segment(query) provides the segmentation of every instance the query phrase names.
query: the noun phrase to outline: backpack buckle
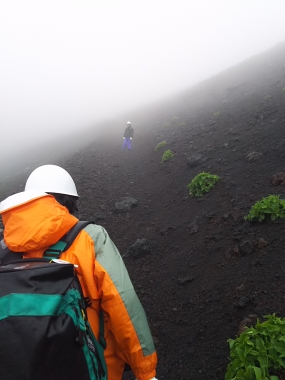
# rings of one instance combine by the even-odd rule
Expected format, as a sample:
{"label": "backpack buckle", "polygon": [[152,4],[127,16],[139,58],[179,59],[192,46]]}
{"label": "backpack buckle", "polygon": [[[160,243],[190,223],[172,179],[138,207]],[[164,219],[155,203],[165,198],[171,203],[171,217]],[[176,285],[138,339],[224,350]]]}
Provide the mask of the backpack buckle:
{"label": "backpack buckle", "polygon": [[56,259],[60,258],[61,254],[63,251],[67,243],[62,241],[58,241],[58,242],[46,249],[43,255],[43,257],[51,259]]}

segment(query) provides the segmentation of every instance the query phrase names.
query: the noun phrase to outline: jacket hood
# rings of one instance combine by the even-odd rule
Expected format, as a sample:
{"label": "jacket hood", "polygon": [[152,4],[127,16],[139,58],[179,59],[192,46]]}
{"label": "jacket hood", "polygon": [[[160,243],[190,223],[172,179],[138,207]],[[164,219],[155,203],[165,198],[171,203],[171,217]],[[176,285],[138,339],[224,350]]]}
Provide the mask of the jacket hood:
{"label": "jacket hood", "polygon": [[35,194],[23,192],[12,195],[2,202],[0,208],[0,213],[2,217],[4,228],[4,239],[5,243],[10,250],[17,252],[44,252],[46,248],[60,240],[73,226],[77,223],[78,219],[69,213],[66,207],[59,204],[53,196],[45,193]]}

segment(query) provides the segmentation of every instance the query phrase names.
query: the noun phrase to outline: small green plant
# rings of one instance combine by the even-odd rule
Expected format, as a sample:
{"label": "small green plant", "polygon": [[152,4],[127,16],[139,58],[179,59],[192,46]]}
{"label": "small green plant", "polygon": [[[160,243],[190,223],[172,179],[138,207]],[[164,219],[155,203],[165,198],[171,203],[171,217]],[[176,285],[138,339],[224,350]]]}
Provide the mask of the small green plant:
{"label": "small green plant", "polygon": [[176,123],[179,119],[179,117],[175,115],[174,115],[171,120],[172,120],[172,122]]}
{"label": "small green plant", "polygon": [[214,118],[218,118],[220,115],[220,111],[218,111],[214,113],[213,116]]}
{"label": "small green plant", "polygon": [[284,94],[285,92],[285,86],[282,91]]}
{"label": "small green plant", "polygon": [[167,150],[163,153],[162,160],[163,163],[170,160],[174,155],[171,151],[172,150]]}
{"label": "small green plant", "polygon": [[219,176],[210,174],[210,173],[203,172],[194,177],[194,179],[188,185],[190,195],[193,196],[200,197],[204,195],[206,193],[210,191],[219,180],[220,178]]}
{"label": "small green plant", "polygon": [[157,151],[162,147],[166,145],[168,143],[165,141],[160,142],[157,146],[156,146],[154,150]]}
{"label": "small green plant", "polygon": [[272,221],[278,218],[285,218],[285,200],[281,200],[279,195],[270,195],[267,197],[263,198],[252,206],[248,214],[245,218],[245,220],[254,221],[254,220],[263,221],[266,217],[270,217]]}
{"label": "small green plant", "polygon": [[165,122],[162,126],[162,127],[167,129],[168,128],[172,125],[168,122]]}
{"label": "small green plant", "polygon": [[267,320],[263,323],[257,322],[255,327],[248,328],[238,337],[234,340],[230,339],[228,341],[230,348],[230,359],[225,376],[225,380],[276,380],[280,379],[277,375],[279,371],[285,368],[285,318],[278,318],[274,314],[265,316]]}
{"label": "small green plant", "polygon": [[264,100],[267,100],[271,98],[273,96],[269,95],[266,95],[264,98]]}
{"label": "small green plant", "polygon": [[181,122],[180,124],[179,122],[179,127],[185,126],[185,122]]}

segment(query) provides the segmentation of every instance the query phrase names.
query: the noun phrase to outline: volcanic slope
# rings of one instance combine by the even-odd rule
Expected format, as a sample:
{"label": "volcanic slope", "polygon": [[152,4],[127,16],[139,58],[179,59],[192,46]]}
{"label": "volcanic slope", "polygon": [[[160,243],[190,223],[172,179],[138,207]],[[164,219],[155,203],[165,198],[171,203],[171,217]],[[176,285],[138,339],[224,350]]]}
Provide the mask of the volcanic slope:
{"label": "volcanic slope", "polygon": [[[230,352],[227,339],[236,337],[241,322],[250,315],[262,316],[272,313],[285,317],[285,284],[284,280],[285,252],[284,222],[280,220],[264,223],[248,223],[244,218],[254,203],[269,194],[279,194],[284,198],[284,187],[272,185],[271,177],[285,169],[285,44],[280,44],[269,51],[252,58],[200,84],[173,99],[162,102],[130,117],[135,131],[132,152],[122,152],[121,146],[124,127],[111,129],[110,133],[68,157],[54,162],[69,170],[78,187],[80,218],[94,221],[104,226],[122,254],[135,288],[146,311],[157,349],[159,360],[156,378],[168,380],[223,380]],[[208,194],[200,198],[191,197],[187,188],[193,177],[203,171],[218,175],[221,179]],[[127,251],[135,241],[143,238],[148,241],[151,251],[136,258]],[[125,213],[115,212],[115,203],[125,197],[132,197],[138,200],[137,206]],[[169,162],[162,163],[162,152],[168,149],[175,154]],[[157,151],[153,149],[163,140],[167,145]],[[123,379],[134,379],[134,375],[126,374]],[[22,177],[16,191],[24,186]]]}

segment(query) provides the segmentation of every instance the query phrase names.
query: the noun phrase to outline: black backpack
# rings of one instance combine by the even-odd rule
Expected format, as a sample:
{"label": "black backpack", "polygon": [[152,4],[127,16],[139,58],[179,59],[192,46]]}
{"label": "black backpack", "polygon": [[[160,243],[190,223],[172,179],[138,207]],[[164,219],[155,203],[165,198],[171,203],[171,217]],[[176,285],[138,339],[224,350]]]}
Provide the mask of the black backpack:
{"label": "black backpack", "polygon": [[89,222],[78,222],[60,241],[46,250],[43,259],[22,259],[22,254],[9,251],[2,239],[0,245],[0,380],[107,380],[107,370],[104,355],[105,342],[104,337],[102,311],[100,317],[100,344],[96,339],[88,322],[86,309],[88,302],[84,297],[73,264],[56,262],[51,261],[59,258],[62,252],[68,249],[78,234]]}

